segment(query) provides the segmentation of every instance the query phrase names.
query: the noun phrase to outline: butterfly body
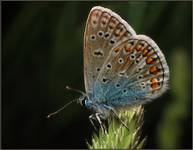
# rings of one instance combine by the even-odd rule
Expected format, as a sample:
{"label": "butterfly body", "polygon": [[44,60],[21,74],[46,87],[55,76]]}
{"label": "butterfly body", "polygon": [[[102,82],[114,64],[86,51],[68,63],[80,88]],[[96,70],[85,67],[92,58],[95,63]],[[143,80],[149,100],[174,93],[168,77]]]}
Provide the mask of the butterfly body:
{"label": "butterfly body", "polygon": [[99,6],[97,6],[92,8],[88,17],[84,37],[84,70],[86,94],[85,101],[85,105],[87,108],[92,110],[99,115],[99,117],[104,119],[108,118],[111,113],[123,108],[128,108],[136,105],[140,105],[148,102],[160,96],[168,89],[169,69],[163,54],[155,42],[147,36],[143,35],[137,35],[130,25],[118,15],[110,10]]}

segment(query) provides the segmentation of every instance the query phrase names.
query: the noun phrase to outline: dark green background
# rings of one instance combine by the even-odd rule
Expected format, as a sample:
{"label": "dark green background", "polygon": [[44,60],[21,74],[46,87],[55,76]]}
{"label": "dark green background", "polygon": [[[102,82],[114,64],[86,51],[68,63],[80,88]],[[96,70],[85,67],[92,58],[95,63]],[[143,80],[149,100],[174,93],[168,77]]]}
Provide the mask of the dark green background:
{"label": "dark green background", "polygon": [[170,82],[170,90],[165,94],[152,103],[145,105],[145,116],[142,136],[148,135],[148,139],[144,148],[192,148],[192,118],[191,85],[192,39],[192,2],[2,2],[2,108],[2,148],[86,148],[86,140],[90,141],[92,135],[93,129],[88,120],[89,113],[86,109],[74,104],[68,107],[61,113],[50,119],[46,119],[47,114],[54,111],[79,95],[64,88],[67,85],[84,91],[83,62],[83,39],[84,29],[88,13],[93,6],[100,5],[111,9],[116,12],[130,24],[138,33],[147,35],[154,39],[162,50],[166,57],[170,70],[171,79]]}

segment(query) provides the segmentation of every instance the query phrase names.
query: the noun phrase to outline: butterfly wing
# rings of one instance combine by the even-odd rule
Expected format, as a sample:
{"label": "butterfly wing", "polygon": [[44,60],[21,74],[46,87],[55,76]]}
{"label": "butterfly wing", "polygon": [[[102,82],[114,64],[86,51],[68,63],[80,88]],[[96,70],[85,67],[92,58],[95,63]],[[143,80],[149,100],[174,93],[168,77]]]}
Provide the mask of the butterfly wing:
{"label": "butterfly wing", "polygon": [[168,87],[169,73],[169,69],[165,58],[163,54],[155,42],[150,38],[144,35],[134,35],[127,40],[118,45],[112,49],[102,68],[101,72],[97,79],[97,84],[95,87],[95,93],[100,93],[98,99],[105,97],[104,103],[115,108],[130,106],[137,104],[142,104],[147,102],[159,96],[165,92]]}
{"label": "butterfly wing", "polygon": [[84,78],[86,91],[88,94],[93,92],[94,81],[96,81],[96,79],[99,73],[104,62],[109,54],[110,50],[116,45],[128,39],[130,36],[135,35],[135,31],[119,16],[115,13],[110,10],[109,9],[98,6],[92,8],[90,12],[86,23],[86,27],[84,35]]}

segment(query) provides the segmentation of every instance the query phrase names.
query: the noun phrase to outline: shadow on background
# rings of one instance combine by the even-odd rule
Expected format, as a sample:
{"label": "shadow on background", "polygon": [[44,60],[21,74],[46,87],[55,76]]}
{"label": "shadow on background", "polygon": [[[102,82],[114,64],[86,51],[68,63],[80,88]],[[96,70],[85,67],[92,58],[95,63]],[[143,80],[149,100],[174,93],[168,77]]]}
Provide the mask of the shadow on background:
{"label": "shadow on background", "polygon": [[191,58],[192,40],[192,2],[4,2],[2,3],[2,148],[86,148],[86,140],[90,141],[92,135],[93,129],[88,120],[89,111],[75,104],[71,105],[62,112],[51,119],[46,119],[47,114],[54,111],[73,99],[79,96],[77,93],[65,90],[65,86],[68,85],[77,89],[84,90],[83,63],[83,39],[84,29],[88,13],[93,6],[100,5],[111,9],[116,12],[130,24],[138,33],[147,35],[154,39],[162,50],[166,57],[171,72],[170,89],[166,94],[150,104],[145,105],[145,122],[143,127],[142,136],[148,135],[147,143],[144,148],[192,148],[192,125],[191,78],[192,72],[191,68],[192,56]]}

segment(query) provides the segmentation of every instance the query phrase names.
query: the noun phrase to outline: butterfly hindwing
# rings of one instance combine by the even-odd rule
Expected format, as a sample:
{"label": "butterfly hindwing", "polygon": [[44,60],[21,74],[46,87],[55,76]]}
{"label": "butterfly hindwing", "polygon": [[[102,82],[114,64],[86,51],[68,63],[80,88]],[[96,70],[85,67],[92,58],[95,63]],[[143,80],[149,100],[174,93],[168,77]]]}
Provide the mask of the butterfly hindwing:
{"label": "butterfly hindwing", "polygon": [[98,6],[92,8],[90,12],[87,20],[85,32],[84,37],[84,70],[85,86],[87,93],[92,93],[93,91],[94,82],[101,71],[101,68],[108,56],[111,49],[115,46],[129,39],[130,36],[135,35],[135,31],[118,15],[110,10],[109,9]]}
{"label": "butterfly hindwing", "polygon": [[98,87],[103,93],[101,97],[105,97],[108,104],[114,106],[118,107],[131,106],[137,104],[141,104],[146,102],[159,96],[166,91],[168,86],[169,74],[169,69],[166,62],[165,58],[163,54],[157,45],[153,40],[148,37],[144,35],[133,35],[128,40],[123,42],[112,49],[108,57],[104,63],[101,71],[97,79]]}

